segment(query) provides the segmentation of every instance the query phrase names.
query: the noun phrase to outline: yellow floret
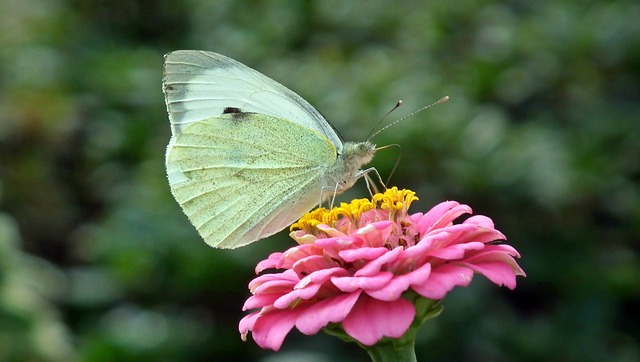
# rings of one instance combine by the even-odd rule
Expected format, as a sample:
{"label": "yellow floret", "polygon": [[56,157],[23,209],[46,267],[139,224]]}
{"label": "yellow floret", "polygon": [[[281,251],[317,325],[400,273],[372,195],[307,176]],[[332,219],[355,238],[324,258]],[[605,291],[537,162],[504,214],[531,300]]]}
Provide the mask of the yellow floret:
{"label": "yellow floret", "polygon": [[418,199],[413,191],[405,189],[400,190],[396,187],[392,187],[384,192],[373,195],[372,200],[366,199],[356,199],[348,203],[341,203],[340,206],[328,210],[325,208],[320,208],[313,210],[302,217],[295,223],[291,225],[290,230],[298,229],[308,231],[322,224],[333,226],[335,222],[345,217],[355,222],[365,212],[374,209],[378,209],[389,210],[391,216],[400,211],[406,213],[411,203]]}

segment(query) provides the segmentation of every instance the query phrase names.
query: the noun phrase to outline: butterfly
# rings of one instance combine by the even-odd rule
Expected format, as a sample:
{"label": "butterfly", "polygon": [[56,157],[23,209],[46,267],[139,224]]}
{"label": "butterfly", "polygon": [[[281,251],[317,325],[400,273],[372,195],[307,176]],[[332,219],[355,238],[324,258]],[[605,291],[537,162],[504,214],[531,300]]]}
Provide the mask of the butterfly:
{"label": "butterfly", "polygon": [[374,169],[360,169],[371,161],[376,151],[376,146],[368,141],[357,143],[344,141],[332,125],[310,104],[291,90],[253,69],[225,56],[213,52],[190,50],[178,50],[165,55],[163,78],[163,90],[172,132],[166,154],[166,169],[171,192],[191,222],[208,245],[218,248],[234,248],[246,245],[276,233],[288,226],[330,195],[339,194],[352,186],[356,180]]}

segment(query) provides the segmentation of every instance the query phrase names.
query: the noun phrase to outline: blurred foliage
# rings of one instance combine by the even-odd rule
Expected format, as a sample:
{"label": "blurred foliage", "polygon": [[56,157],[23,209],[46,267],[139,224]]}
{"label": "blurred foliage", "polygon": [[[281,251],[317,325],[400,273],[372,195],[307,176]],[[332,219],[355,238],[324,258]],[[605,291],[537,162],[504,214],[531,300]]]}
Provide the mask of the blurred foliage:
{"label": "blurred foliage", "polygon": [[[357,348],[325,335],[306,337],[294,331],[277,354],[240,341],[237,325],[255,262],[291,244],[285,233],[237,251],[213,250],[203,243],[170,195],[162,164],[169,131],[160,85],[163,54],[174,49],[205,49],[228,55],[282,82],[311,102],[350,140],[361,140],[399,98],[406,104],[390,116],[392,121],[447,94],[452,100],[408,119],[376,137],[377,144],[402,144],[402,158],[391,184],[416,190],[421,199],[416,212],[447,198],[469,203],[477,213],[489,215],[523,256],[521,263],[528,274],[513,291],[496,288],[478,277],[469,288],[455,290],[444,302],[445,313],[422,328],[417,346],[419,359],[446,361],[640,361],[640,7],[638,1],[397,1],[345,2],[341,1],[55,0],[5,0],[0,3],[0,283],[0,361],[227,361],[340,360],[366,361],[368,356]],[[382,151],[373,162],[383,176],[390,173],[398,153]],[[362,184],[344,197],[367,195]]]}

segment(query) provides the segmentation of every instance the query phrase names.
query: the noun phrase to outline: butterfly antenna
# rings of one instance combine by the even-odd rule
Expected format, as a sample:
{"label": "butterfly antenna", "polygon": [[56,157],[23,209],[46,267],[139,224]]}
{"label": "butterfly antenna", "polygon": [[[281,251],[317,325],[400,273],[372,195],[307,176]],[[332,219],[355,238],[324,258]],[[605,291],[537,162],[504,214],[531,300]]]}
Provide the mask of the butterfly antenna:
{"label": "butterfly antenna", "polygon": [[[367,139],[370,139],[390,127],[409,118],[418,113],[431,107],[436,105],[441,104],[449,100],[449,96],[446,96],[433,103],[419,109],[413,112],[406,116],[401,118],[382,128],[374,133],[370,134]],[[385,116],[376,126],[377,127],[392,111],[396,109],[401,105],[402,105],[402,101],[398,101],[397,105],[390,111]]]}
{"label": "butterfly antenna", "polygon": [[384,122],[389,115],[403,104],[403,100],[398,100],[398,101],[394,107],[386,113],[384,117],[373,127],[370,133],[367,137],[366,139],[369,140],[376,134],[380,132],[379,131],[374,133],[374,132],[378,126]]}

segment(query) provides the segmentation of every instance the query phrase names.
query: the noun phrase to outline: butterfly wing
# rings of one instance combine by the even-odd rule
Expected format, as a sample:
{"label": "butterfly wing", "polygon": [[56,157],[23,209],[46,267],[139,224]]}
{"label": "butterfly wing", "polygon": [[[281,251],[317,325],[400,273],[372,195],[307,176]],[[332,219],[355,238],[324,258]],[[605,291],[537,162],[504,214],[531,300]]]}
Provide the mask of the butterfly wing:
{"label": "butterfly wing", "polygon": [[177,137],[172,138],[167,153],[167,171],[172,193],[203,238],[211,246],[221,248],[235,248],[276,233],[289,225],[317,204],[327,168],[336,162],[336,149],[328,139],[317,132],[285,119],[253,113],[234,113],[192,122],[185,126]]}
{"label": "butterfly wing", "polygon": [[163,87],[173,135],[179,135],[185,127],[194,122],[222,115],[227,108],[235,108],[245,112],[251,112],[269,115],[288,120],[315,131],[327,138],[336,148],[339,154],[342,150],[342,140],[336,131],[315,108],[295,93],[272,79],[228,57],[212,52],[189,50],[181,50],[168,53],[165,57]]}

